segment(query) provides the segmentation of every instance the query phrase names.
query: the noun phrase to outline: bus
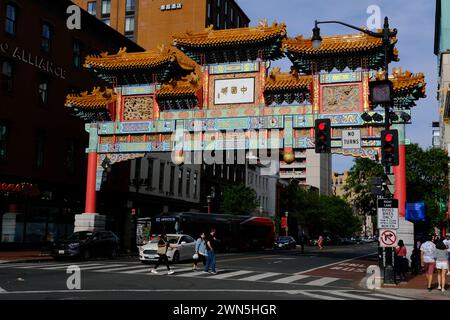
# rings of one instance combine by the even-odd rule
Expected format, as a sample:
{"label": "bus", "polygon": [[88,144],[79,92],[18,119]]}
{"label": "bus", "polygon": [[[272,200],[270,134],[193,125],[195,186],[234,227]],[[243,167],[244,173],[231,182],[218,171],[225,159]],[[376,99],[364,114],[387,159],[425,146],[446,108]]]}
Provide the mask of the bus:
{"label": "bus", "polygon": [[[233,248],[240,250],[256,250],[273,247],[275,238],[275,227],[271,218],[246,215],[218,214],[214,214],[191,212],[179,212],[177,213],[166,213],[150,218],[145,218],[138,219],[138,225],[145,225],[146,230],[149,226],[150,239],[162,233],[173,234],[188,234],[196,240],[202,231],[208,234],[213,226],[216,230],[216,236],[219,241],[219,251],[228,251]],[[143,219],[141,224],[139,220]]]}

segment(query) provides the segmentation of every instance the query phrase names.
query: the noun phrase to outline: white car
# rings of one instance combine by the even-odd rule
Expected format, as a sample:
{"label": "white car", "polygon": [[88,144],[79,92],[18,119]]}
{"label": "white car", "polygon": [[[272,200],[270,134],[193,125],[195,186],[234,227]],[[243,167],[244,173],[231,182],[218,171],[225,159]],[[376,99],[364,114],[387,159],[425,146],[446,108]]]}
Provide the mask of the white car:
{"label": "white car", "polygon": [[[168,248],[167,254],[168,260],[174,263],[184,260],[190,260],[195,252],[195,240],[191,236],[182,234],[167,234],[167,238],[169,243],[178,245],[176,248]],[[158,260],[159,256],[157,253],[157,244],[159,240],[159,237],[157,237],[144,245],[139,247],[139,257],[141,262],[144,263]]]}

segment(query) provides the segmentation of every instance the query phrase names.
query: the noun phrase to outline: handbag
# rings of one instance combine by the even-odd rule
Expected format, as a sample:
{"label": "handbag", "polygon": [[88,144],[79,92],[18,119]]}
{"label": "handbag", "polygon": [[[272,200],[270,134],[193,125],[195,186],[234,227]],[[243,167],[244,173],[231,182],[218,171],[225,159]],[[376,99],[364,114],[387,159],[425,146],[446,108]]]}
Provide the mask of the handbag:
{"label": "handbag", "polygon": [[164,243],[164,245],[160,245],[158,242],[157,254],[161,255],[165,255],[167,251],[167,243],[163,241]]}
{"label": "handbag", "polygon": [[199,256],[196,252],[193,256],[193,259],[196,260],[200,257]]}

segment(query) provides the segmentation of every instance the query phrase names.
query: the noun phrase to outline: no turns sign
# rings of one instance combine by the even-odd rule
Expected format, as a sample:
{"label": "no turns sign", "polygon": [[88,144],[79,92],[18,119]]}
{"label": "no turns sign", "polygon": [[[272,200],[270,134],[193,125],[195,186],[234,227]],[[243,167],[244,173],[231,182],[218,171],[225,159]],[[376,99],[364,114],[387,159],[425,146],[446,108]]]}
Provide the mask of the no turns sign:
{"label": "no turns sign", "polygon": [[392,229],[381,229],[380,232],[380,236],[379,240],[381,248],[382,247],[394,247],[397,245],[398,239],[397,235],[396,230]]}

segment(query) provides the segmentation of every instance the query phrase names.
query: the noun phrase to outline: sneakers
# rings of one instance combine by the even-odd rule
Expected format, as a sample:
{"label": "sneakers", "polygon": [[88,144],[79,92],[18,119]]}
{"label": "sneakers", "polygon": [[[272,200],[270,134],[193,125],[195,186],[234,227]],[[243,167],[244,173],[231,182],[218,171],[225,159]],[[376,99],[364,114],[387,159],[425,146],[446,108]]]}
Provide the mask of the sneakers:
{"label": "sneakers", "polygon": [[210,273],[207,271],[203,271],[203,273]]}
{"label": "sneakers", "polygon": [[437,290],[441,290],[441,286],[438,286]]}
{"label": "sneakers", "polygon": [[444,287],[443,289],[442,287],[441,292],[445,292],[446,291]]}
{"label": "sneakers", "polygon": [[213,271],[215,272],[212,271],[208,273],[213,274],[217,274],[217,272]]}
{"label": "sneakers", "polygon": [[155,274],[159,274],[158,273],[156,269],[151,269],[151,273]]}
{"label": "sneakers", "polygon": [[172,270],[170,270],[166,273],[169,275],[173,274],[175,272]]}

